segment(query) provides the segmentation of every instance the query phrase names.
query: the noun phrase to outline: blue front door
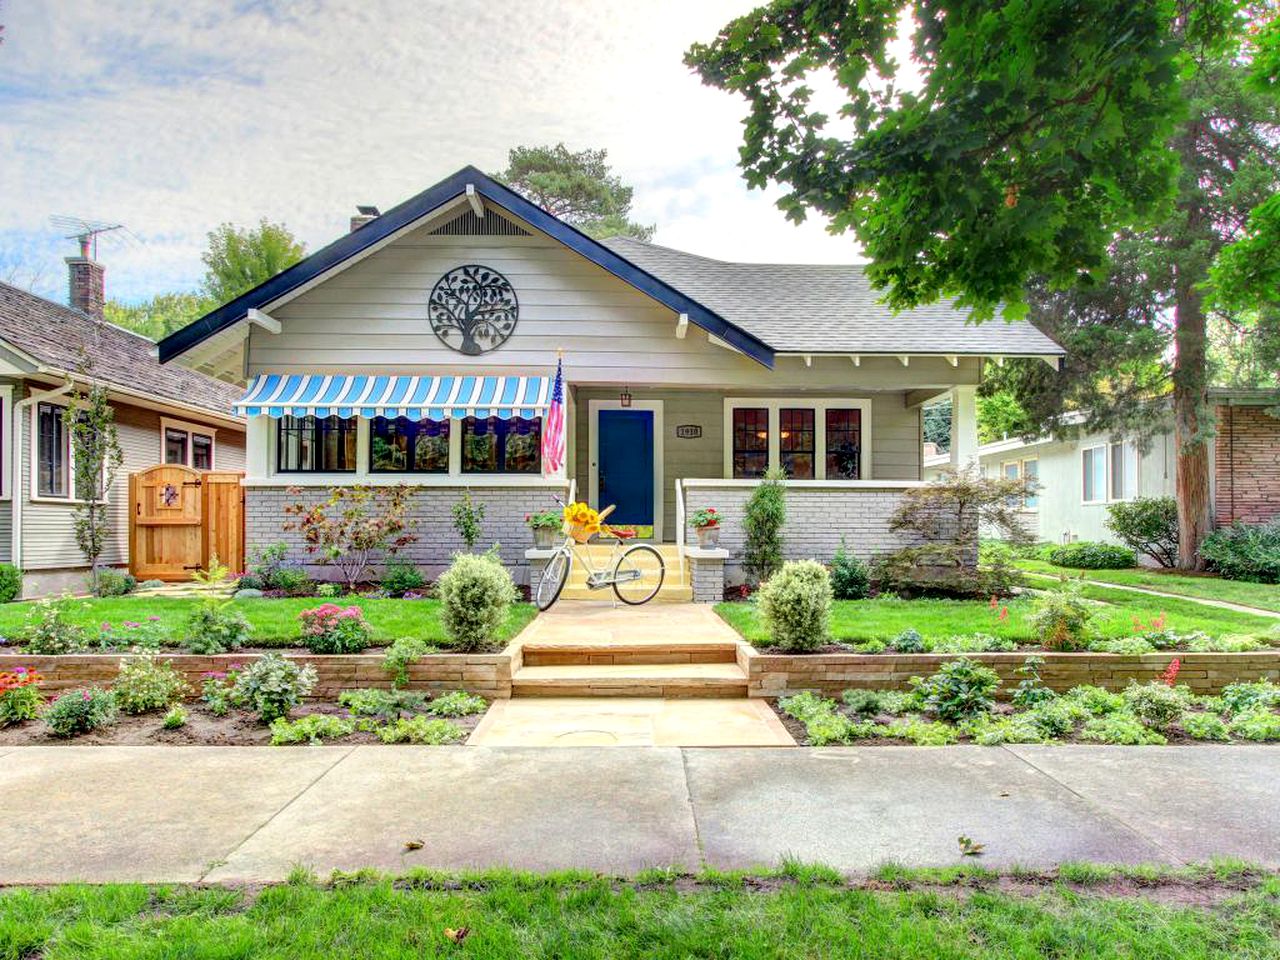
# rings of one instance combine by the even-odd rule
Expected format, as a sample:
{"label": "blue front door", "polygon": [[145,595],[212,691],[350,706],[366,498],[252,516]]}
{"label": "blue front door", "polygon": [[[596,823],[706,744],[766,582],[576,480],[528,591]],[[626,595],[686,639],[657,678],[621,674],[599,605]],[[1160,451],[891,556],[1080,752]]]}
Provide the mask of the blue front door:
{"label": "blue front door", "polygon": [[654,523],[653,459],[654,455],[654,415],[652,411],[638,410],[599,410],[598,415],[598,471],[599,509],[614,503],[617,509],[608,520],[613,523],[649,526]]}

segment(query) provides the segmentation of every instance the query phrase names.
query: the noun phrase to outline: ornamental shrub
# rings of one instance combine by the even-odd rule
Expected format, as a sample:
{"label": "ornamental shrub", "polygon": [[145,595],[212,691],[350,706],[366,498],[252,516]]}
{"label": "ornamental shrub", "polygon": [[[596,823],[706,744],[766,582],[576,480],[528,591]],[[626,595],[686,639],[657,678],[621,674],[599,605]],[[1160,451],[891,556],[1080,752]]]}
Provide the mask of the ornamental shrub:
{"label": "ornamental shrub", "polygon": [[754,489],[744,507],[743,528],[745,537],[743,566],[745,571],[757,584],[766,581],[783,565],[781,531],[786,519],[786,500],[785,475],[780,469],[771,469]]}
{"label": "ornamental shrub", "polygon": [[418,715],[410,718],[401,718],[376,728],[375,733],[382,742],[390,744],[407,743],[418,745],[443,745],[457,743],[464,739],[466,734],[458,725],[448,720]]}
{"label": "ornamental shrub", "polygon": [[185,708],[180,704],[174,704],[166,713],[163,718],[162,725],[163,729],[168,730],[175,730],[185,726],[188,721],[188,714]]}
{"label": "ornamental shrub", "polygon": [[938,672],[927,678],[913,677],[910,682],[915,700],[920,709],[933,714],[943,721],[952,723],[990,712],[993,702],[993,696],[1000,683],[999,677],[994,670],[965,658],[942,664]]}
{"label": "ornamental shrub", "polygon": [[131,575],[126,572],[110,568],[101,568],[90,580],[90,587],[95,596],[102,598],[122,596],[132,593],[137,588],[137,580]]}
{"label": "ornamental shrub", "polygon": [[1249,525],[1238,522],[1229,527],[1218,529],[1201,543],[1200,552],[1211,568],[1226,578],[1261,583],[1280,583],[1280,519],[1274,519],[1265,524]]}
{"label": "ornamental shrub", "polygon": [[0,603],[7,603],[16,599],[21,595],[22,585],[22,573],[15,565],[7,563],[0,563]]}
{"label": "ornamental shrub", "polygon": [[58,598],[47,598],[36,603],[27,616],[21,636],[22,642],[27,652],[38,655],[57,655],[77,652],[88,646],[89,639],[87,629],[70,621],[69,615],[70,607],[73,602],[68,596]]}
{"label": "ornamental shrub", "polygon": [[315,745],[321,744],[325,739],[336,739],[351,735],[356,729],[355,723],[351,720],[336,716],[323,714],[310,714],[291,721],[284,718],[277,718],[271,722],[271,745],[288,745],[304,743]]}
{"label": "ornamental shrub", "polygon": [[185,643],[193,654],[214,655],[240,649],[249,640],[251,631],[248,622],[233,609],[229,600],[209,599],[196,606],[189,615],[186,627]]}
{"label": "ornamental shrub", "polygon": [[1031,709],[1043,703],[1047,703],[1057,698],[1056,692],[1043,685],[1040,671],[1044,664],[1044,658],[1039,656],[1028,656],[1017,671],[1022,677],[1011,698],[1012,704],[1023,709]]}
{"label": "ornamental shrub", "polygon": [[489,555],[458,554],[437,583],[437,595],[442,604],[441,621],[453,649],[465,652],[479,651],[490,645],[506,620],[510,604],[519,599],[519,593],[506,569],[496,557]]}
{"label": "ornamental shrub", "polygon": [[1070,689],[1063,697],[1067,700],[1078,705],[1092,716],[1103,716],[1123,710],[1125,703],[1124,698],[1120,695],[1094,685],[1080,685]]}
{"label": "ornamental shrub", "polygon": [[318,589],[310,576],[299,566],[283,566],[274,573],[270,589],[287,597],[305,597],[313,595]]}
{"label": "ornamental shrub", "polygon": [[424,656],[439,652],[437,647],[418,637],[405,637],[395,640],[385,652],[382,663],[383,668],[390,674],[394,686],[403,688],[408,682],[407,668],[410,664]]}
{"label": "ornamental shrub", "polygon": [[318,607],[300,612],[302,643],[312,652],[318,654],[335,654],[358,653],[370,645],[372,630],[359,606],[353,605],[343,608],[331,602]]}
{"label": "ornamental shrub", "polygon": [[121,660],[117,677],[112,687],[116,703],[120,710],[128,714],[140,714],[167,707],[181,699],[188,690],[186,682],[169,661],[158,663],[152,653]]}
{"label": "ornamental shrub", "polygon": [[1133,550],[1127,547],[1091,541],[1079,541],[1059,546],[1048,552],[1048,561],[1054,565],[1078,569],[1126,569],[1136,566],[1136,557]]}
{"label": "ornamental shrub", "polygon": [[896,636],[890,644],[898,653],[925,653],[925,644],[919,632],[912,628],[908,628]]}
{"label": "ornamental shrub", "polygon": [[1159,729],[1166,729],[1179,718],[1190,704],[1187,689],[1171,687],[1160,681],[1152,681],[1142,684],[1132,681],[1122,694],[1126,708],[1144,724]]}
{"label": "ornamental shrub", "polygon": [[50,703],[43,712],[42,719],[54,734],[61,737],[69,737],[95,730],[114,722],[117,715],[117,707],[112,692],[98,687],[74,689],[62,694]]}
{"label": "ornamental shrub", "polygon": [[0,726],[7,726],[16,723],[36,719],[44,702],[44,697],[38,686],[43,680],[42,675],[33,670],[20,666],[11,671],[0,672]]}
{"label": "ornamental shrub", "polygon": [[832,590],[830,575],[822,565],[812,560],[786,562],[760,589],[758,602],[763,622],[775,644],[784,651],[801,652],[814,650],[824,642],[828,635]]}
{"label": "ornamental shrub", "polygon": [[1179,535],[1176,499],[1169,497],[1139,498],[1109,505],[1106,526],[1127,548],[1149,557],[1162,567],[1171,568],[1177,565]]}
{"label": "ornamental shrub", "polygon": [[1078,587],[1071,587],[1045,592],[1034,597],[1028,622],[1046,648],[1058,651],[1082,650],[1088,642],[1094,607],[1078,593]]}
{"label": "ornamental shrub", "polygon": [[422,573],[412,562],[393,557],[386,562],[380,581],[381,588],[391,597],[402,597],[407,593],[420,590],[425,586],[426,580]]}
{"label": "ornamental shrub", "polygon": [[256,712],[263,723],[269,723],[277,718],[284,717],[311,692],[317,680],[316,672],[310,665],[300,666],[277,653],[267,653],[252,663],[236,676],[230,695],[232,703]]}
{"label": "ornamental shrub", "polygon": [[870,592],[870,579],[867,565],[855,556],[849,553],[843,537],[840,545],[833,559],[830,572],[833,597],[837,600],[855,600],[866,599]]}

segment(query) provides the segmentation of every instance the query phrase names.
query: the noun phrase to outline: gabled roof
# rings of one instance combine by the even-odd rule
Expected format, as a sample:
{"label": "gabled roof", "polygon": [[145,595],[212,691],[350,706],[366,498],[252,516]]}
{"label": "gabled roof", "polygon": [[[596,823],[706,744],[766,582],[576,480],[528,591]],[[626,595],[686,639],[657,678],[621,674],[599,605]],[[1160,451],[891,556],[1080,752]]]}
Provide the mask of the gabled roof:
{"label": "gabled roof", "polygon": [[761,339],[730,322],[685,293],[515,193],[472,166],[467,167],[335,241],[286,270],[162,340],[159,345],[160,363],[166,363],[207,339],[245,319],[250,309],[260,309],[331,271],[466,192],[470,185],[478,195],[550,236],[678,314],[687,314],[690,321],[768,367],[773,365],[774,351]]}
{"label": "gabled roof", "polygon": [[225,418],[233,418],[232,405],[241,393],[236,387],[181,367],[161,367],[152,355],[153,341],[84,313],[0,282],[0,339],[34,362],[34,372],[68,375],[76,374],[86,356],[93,362],[90,377],[107,385],[135,394],[209,411]]}
{"label": "gabled roof", "polygon": [[861,265],[770,264],[720,261],[629,238],[614,237],[603,243],[640,267],[671,284],[782,353],[992,355],[1060,356],[1066,351],[1029,323],[996,320],[976,325],[966,322],[966,314],[946,300],[896,313],[878,300],[882,294],[871,286]]}

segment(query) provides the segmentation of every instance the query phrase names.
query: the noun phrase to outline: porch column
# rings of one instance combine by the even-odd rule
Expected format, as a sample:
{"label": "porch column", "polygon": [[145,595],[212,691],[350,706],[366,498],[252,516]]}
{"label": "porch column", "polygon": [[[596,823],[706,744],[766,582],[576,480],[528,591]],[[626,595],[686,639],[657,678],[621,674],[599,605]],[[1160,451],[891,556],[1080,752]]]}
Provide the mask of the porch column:
{"label": "porch column", "polygon": [[978,454],[978,442],[976,396],[977,385],[960,385],[952,388],[952,406],[950,448],[950,462],[953,469],[962,470],[977,462]]}
{"label": "porch column", "polygon": [[267,477],[269,472],[269,459],[271,435],[271,429],[275,421],[266,416],[249,416],[246,422],[246,476],[251,479],[261,479]]}

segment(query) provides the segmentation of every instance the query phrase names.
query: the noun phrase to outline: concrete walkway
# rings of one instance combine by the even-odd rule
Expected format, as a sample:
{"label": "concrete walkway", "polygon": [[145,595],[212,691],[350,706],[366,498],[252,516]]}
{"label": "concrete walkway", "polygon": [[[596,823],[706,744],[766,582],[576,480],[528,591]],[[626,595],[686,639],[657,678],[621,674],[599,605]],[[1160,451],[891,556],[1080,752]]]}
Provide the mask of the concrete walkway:
{"label": "concrete walkway", "polygon": [[313,747],[67,747],[17,747],[0,754],[0,800],[10,826],[0,847],[0,884],[83,881],[268,881],[284,879],[292,867],[400,870],[415,866],[455,869],[507,866],[535,870],[576,867],[627,875],[649,866],[741,868],[775,865],[786,855],[856,873],[890,860],[916,866],[959,863],[958,834],[986,844],[985,865],[1047,867],[1068,860],[1172,863],[1225,855],[1280,867],[1280,747],[896,747],[801,749]]}

